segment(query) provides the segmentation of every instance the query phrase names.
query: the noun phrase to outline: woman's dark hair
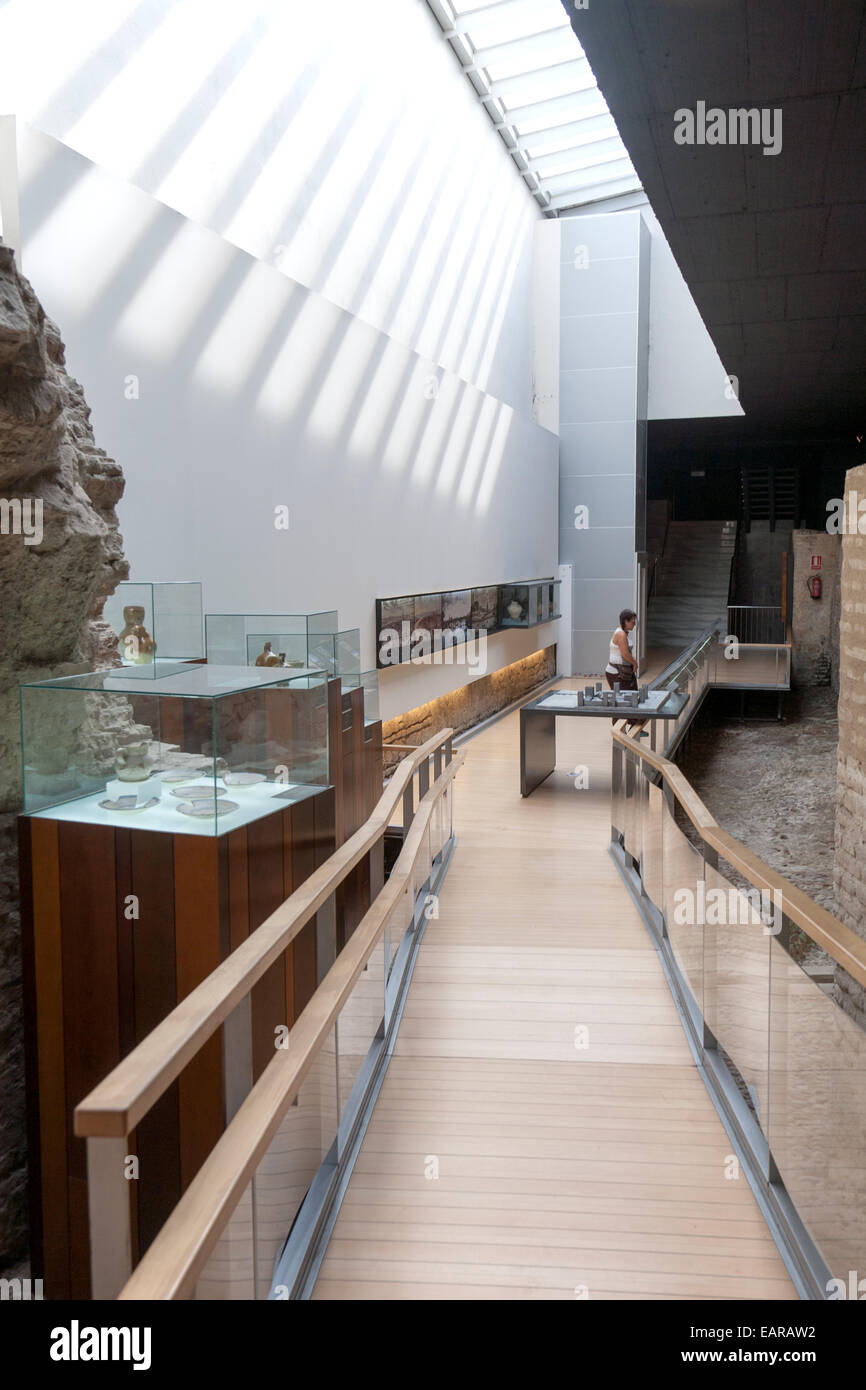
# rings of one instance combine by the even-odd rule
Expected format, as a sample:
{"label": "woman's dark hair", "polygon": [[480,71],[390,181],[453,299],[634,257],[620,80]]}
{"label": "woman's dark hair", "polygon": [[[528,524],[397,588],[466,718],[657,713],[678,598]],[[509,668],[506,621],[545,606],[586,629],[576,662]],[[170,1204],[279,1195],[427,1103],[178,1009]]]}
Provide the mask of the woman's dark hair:
{"label": "woman's dark hair", "polygon": [[632,610],[627,608],[621,611],[619,617],[619,625],[624,631],[625,622],[636,618],[636,613]]}

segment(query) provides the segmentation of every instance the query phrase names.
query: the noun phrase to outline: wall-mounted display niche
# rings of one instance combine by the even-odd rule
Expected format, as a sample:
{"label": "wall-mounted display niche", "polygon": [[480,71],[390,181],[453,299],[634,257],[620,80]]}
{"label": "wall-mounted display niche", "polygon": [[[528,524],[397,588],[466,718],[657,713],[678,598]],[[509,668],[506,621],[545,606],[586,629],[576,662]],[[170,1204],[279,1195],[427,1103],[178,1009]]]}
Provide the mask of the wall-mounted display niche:
{"label": "wall-mounted display niche", "polygon": [[165,662],[157,659],[148,673],[124,667],[21,685],[20,693],[25,814],[58,820],[213,836],[251,822],[320,791],[329,784],[327,675],[319,671]]}
{"label": "wall-mounted display niche", "polygon": [[307,658],[311,637],[337,633],[339,626],[337,611],[325,611],[307,615],[278,615],[206,614],[205,619],[205,642],[207,661],[214,664],[299,669],[313,665]]}
{"label": "wall-mounted display niche", "polygon": [[406,596],[376,600],[377,667],[382,668],[445,651],[454,645],[511,628],[529,628],[560,617],[559,594],[561,581],[550,578]]}
{"label": "wall-mounted display niche", "polygon": [[152,666],[155,659],[183,661],[201,660],[204,656],[202,617],[202,587],[200,582],[143,582],[123,581],[104,602],[103,617],[117,635],[122,664],[142,669]]}
{"label": "wall-mounted display niche", "polygon": [[501,628],[528,628],[560,617],[559,595],[561,581],[546,580],[518,581],[501,587],[499,591],[499,620]]}

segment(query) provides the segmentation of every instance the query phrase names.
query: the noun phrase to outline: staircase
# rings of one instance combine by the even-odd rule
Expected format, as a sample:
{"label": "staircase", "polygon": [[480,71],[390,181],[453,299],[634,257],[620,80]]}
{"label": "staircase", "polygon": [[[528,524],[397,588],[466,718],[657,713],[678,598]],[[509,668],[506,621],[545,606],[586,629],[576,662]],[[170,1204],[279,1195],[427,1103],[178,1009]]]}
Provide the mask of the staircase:
{"label": "staircase", "polygon": [[648,606],[647,645],[655,647],[685,647],[715,619],[726,614],[732,566],[736,542],[737,523],[733,521],[682,521],[669,523],[664,551],[658,566],[655,595]]}

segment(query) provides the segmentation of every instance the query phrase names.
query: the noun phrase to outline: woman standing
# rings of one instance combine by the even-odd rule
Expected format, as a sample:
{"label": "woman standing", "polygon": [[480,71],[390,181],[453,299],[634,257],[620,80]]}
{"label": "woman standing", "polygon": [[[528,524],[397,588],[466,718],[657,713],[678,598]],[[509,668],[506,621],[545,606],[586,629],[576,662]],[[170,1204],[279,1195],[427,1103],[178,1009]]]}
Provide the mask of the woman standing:
{"label": "woman standing", "polygon": [[609,660],[604,672],[611,690],[618,681],[621,690],[637,690],[638,663],[629,644],[629,637],[636,625],[636,615],[633,610],[623,609],[619,616],[619,625],[611,637],[610,643]]}

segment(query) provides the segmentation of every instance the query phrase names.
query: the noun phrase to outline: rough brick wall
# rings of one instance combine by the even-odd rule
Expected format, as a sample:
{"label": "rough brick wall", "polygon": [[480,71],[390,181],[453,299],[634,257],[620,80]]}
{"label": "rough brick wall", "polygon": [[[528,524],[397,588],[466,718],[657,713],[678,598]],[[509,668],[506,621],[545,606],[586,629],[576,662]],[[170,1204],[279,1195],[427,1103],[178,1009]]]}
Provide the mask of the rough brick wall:
{"label": "rough brick wall", "polygon": [[[837,916],[866,940],[866,534],[848,534],[847,526],[842,538],[842,562],[839,647],[838,754],[836,804],[834,886]],[[866,1024],[866,991],[843,970],[836,969],[835,997],[846,1011]],[[856,506],[851,507],[853,491],[861,499],[866,498],[866,464],[848,471],[845,488],[847,525],[857,518]]]}
{"label": "rough brick wall", "polygon": [[[834,637],[834,619],[838,625],[838,606],[833,602],[839,582],[842,537],[822,531],[796,530],[792,533],[793,545],[792,623],[794,682],[800,686],[832,684],[834,661],[838,662],[838,636]],[[820,574],[822,581],[822,597],[817,601],[810,596],[807,581],[814,574]],[[820,571],[811,571],[812,555],[820,555],[823,562]]]}

